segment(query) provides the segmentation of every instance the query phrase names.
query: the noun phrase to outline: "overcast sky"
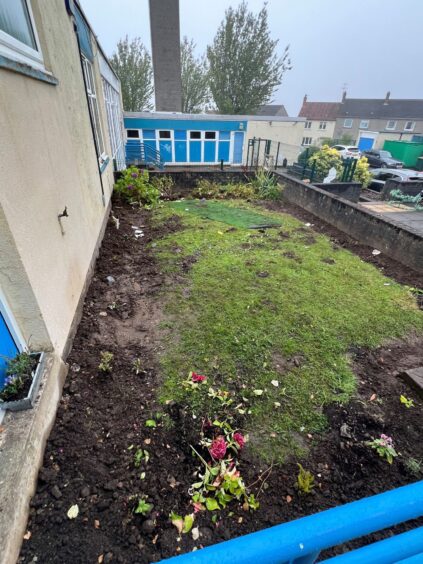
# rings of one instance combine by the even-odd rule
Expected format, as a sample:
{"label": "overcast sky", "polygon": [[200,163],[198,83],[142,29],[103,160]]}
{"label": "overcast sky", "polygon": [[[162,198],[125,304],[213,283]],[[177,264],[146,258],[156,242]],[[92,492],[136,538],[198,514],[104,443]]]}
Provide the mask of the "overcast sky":
{"label": "overcast sky", "polygon": [[[274,96],[274,103],[284,103],[290,115],[297,115],[305,92],[310,101],[339,101],[345,84],[349,97],[367,97],[382,98],[389,89],[393,98],[423,98],[423,42],[422,38],[423,14],[423,0],[268,0],[268,8],[271,32],[274,38],[279,39],[279,52],[289,43],[293,69],[285,74],[281,85]],[[107,55],[111,55],[119,38],[128,34],[130,38],[140,36],[150,51],[150,38],[148,0],[81,0],[83,8]],[[180,0],[180,12],[181,34],[194,39],[200,54],[212,40],[227,7],[237,6],[240,2],[228,0]],[[249,9],[257,13],[263,4],[262,0],[249,0]]]}

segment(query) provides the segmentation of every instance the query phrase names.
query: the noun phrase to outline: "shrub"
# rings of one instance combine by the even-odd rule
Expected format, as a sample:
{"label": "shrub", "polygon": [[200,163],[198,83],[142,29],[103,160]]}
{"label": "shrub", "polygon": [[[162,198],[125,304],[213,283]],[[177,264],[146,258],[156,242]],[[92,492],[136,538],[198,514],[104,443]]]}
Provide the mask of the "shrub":
{"label": "shrub", "polygon": [[322,178],[326,177],[330,169],[333,167],[337,170],[338,177],[342,172],[343,168],[343,164],[342,159],[337,150],[332,148],[325,144],[321,149],[313,154],[308,160],[308,166],[312,167],[315,162],[315,172],[317,176]]}
{"label": "shrub", "polygon": [[193,192],[193,196],[197,198],[216,199],[221,198],[222,191],[224,191],[224,187],[214,182],[207,179],[201,179],[197,181],[197,186]]}
{"label": "shrub", "polygon": [[370,174],[369,169],[368,161],[366,157],[361,157],[357,162],[356,168],[353,176],[353,180],[361,183],[363,188],[367,187],[370,183],[372,178],[371,172]]}
{"label": "shrub", "polygon": [[5,385],[3,389],[0,393],[0,402],[11,400],[22,390],[23,390],[25,385],[28,380],[32,379],[32,373],[37,363],[34,357],[33,357],[27,352],[21,352],[8,362],[6,372],[7,376],[5,380]]}
{"label": "shrub", "polygon": [[158,189],[162,198],[168,200],[173,197],[173,192],[174,182],[172,177],[168,175],[164,175],[162,176],[155,176],[151,179],[151,183],[154,187]]}
{"label": "shrub", "polygon": [[259,199],[272,199],[274,200],[280,198],[280,189],[276,179],[272,172],[262,168],[257,170],[255,176],[251,182],[251,184],[255,191]]}
{"label": "shrub", "polygon": [[298,163],[304,165],[305,162],[307,158],[307,160],[314,154],[320,150],[320,148],[316,146],[309,146],[300,153],[297,160]]}
{"label": "shrub", "polygon": [[138,204],[147,207],[151,207],[157,203],[160,195],[158,188],[152,185],[149,181],[149,175],[147,170],[141,171],[136,167],[132,166],[123,171],[119,179],[116,183],[114,188],[116,193],[124,200],[131,204]]}
{"label": "shrub", "polygon": [[234,184],[229,184],[225,186],[225,192],[224,194],[226,198],[243,199],[249,200],[254,199],[257,197],[254,187],[249,184],[239,183]]}

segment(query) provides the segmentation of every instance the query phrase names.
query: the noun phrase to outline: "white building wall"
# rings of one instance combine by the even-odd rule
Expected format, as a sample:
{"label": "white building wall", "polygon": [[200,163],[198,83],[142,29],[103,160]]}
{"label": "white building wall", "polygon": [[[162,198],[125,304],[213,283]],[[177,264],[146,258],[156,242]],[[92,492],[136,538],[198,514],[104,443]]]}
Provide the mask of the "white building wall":
{"label": "white building wall", "polygon": [[[278,157],[278,164],[281,165],[285,157],[290,165],[295,161],[302,150],[301,143],[304,136],[304,124],[305,120],[302,118],[294,118],[291,120],[288,119],[283,121],[272,120],[266,121],[259,120],[255,121],[254,119],[248,121],[246,139],[244,146],[244,153],[243,162],[246,164],[248,148],[248,139],[257,138],[272,140],[272,154],[275,160],[277,155],[273,155],[274,148],[280,141],[280,149]],[[261,144],[261,150],[264,150],[264,144]]]}

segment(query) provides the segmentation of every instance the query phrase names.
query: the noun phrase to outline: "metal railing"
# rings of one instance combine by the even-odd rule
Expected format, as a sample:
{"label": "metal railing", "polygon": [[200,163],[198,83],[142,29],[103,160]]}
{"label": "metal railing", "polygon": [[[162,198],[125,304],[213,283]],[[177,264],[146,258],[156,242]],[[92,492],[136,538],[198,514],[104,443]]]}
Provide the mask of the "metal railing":
{"label": "metal railing", "polygon": [[164,162],[159,152],[153,147],[150,144],[142,142],[137,139],[128,139],[126,143],[126,161],[127,165],[148,165],[156,167],[162,170],[164,166]]}
{"label": "metal railing", "polygon": [[[201,549],[184,555],[173,557],[161,562],[180,564],[311,564],[316,561],[321,551],[419,517],[423,516],[423,481],[412,484],[289,522]],[[423,526],[412,530],[323,561],[338,564],[386,564],[398,562],[410,564],[423,563]]]}

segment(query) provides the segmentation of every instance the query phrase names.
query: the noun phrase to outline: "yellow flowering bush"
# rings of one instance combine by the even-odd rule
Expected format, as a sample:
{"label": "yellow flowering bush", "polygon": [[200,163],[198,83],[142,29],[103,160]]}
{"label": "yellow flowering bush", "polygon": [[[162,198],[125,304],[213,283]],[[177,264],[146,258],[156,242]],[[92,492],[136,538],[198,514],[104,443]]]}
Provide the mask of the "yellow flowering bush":
{"label": "yellow flowering bush", "polygon": [[343,163],[338,151],[332,148],[325,144],[320,150],[312,155],[309,159],[307,164],[311,168],[315,162],[315,170],[316,176],[323,178],[326,177],[330,169],[334,166],[337,171],[337,175],[338,179],[341,175],[343,170]]}

